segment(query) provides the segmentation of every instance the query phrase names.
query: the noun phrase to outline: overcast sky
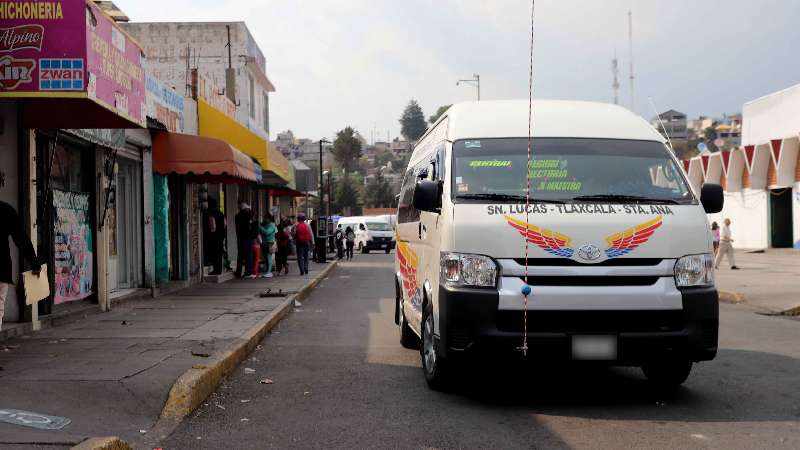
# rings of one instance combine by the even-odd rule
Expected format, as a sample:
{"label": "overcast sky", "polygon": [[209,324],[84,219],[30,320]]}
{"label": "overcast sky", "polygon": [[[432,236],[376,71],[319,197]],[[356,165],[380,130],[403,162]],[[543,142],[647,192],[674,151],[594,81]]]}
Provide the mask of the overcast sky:
{"label": "overcast sky", "polygon": [[[278,89],[271,98],[272,132],[292,129],[297,137],[330,137],[338,130],[350,124],[370,140],[375,128],[380,139],[400,134],[398,120],[409,99],[418,99],[427,117],[440,105],[475,99],[475,88],[455,85],[458,79],[481,74],[482,99],[527,98],[530,0],[522,0],[242,0],[114,0],[133,21],[245,21],[266,55],[268,75]],[[648,118],[654,116],[648,97],[662,110],[673,108],[693,116],[739,112],[745,101],[800,83],[800,0],[537,0],[536,5],[534,97],[613,102],[611,60],[616,49],[620,61],[621,103],[630,106],[627,12],[630,7],[634,17],[635,112]]]}

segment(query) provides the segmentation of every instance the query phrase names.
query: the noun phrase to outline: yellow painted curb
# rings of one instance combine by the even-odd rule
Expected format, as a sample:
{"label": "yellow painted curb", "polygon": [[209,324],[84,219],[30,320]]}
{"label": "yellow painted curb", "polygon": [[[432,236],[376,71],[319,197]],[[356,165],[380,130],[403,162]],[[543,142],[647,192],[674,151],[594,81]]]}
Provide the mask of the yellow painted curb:
{"label": "yellow painted curb", "polygon": [[132,447],[124,441],[117,437],[98,437],[94,438],[91,438],[84,441],[76,446],[72,447],[72,450],[132,450]]}
{"label": "yellow painted curb", "polygon": [[337,265],[339,261],[334,261],[296,294],[290,296],[266,317],[248,330],[245,334],[230,345],[226,349],[211,355],[204,365],[192,368],[179,377],[173,385],[161,413],[161,419],[180,420],[194,411],[210,394],[214,392],[224,378],[234,371],[240,363],[245,360],[272,328],[292,310],[295,300],[303,300]]}
{"label": "yellow painted curb", "polygon": [[743,303],[745,300],[744,295],[738,292],[719,290],[719,301],[723,303],[736,304]]}

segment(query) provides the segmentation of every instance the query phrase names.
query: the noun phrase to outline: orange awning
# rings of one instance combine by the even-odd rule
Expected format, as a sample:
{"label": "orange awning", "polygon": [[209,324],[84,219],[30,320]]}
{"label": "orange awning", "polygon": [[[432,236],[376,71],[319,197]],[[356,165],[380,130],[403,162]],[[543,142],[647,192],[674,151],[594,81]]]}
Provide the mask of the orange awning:
{"label": "orange awning", "polygon": [[159,132],[153,140],[153,172],[163,175],[173,174],[191,175],[205,182],[239,183],[246,182],[258,182],[257,169],[252,158],[223,141],[212,138],[174,133]]}

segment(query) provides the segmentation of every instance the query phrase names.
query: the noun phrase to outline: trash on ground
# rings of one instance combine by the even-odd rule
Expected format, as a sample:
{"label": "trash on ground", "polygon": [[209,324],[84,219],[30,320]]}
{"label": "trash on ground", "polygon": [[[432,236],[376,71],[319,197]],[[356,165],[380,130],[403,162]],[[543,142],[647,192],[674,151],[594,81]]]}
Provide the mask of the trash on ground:
{"label": "trash on ground", "polygon": [[146,434],[147,432],[147,430],[141,429],[138,431],[142,434]]}
{"label": "trash on ground", "polygon": [[210,352],[206,350],[198,349],[192,349],[191,351],[191,355],[201,357],[210,357]]}
{"label": "trash on ground", "polygon": [[294,302],[294,306],[297,308],[302,307],[302,303],[296,300]]}
{"label": "trash on ground", "polygon": [[247,422],[250,420],[247,418],[241,418],[240,421],[243,422]]}
{"label": "trash on ground", "polygon": [[266,378],[261,380],[260,379],[260,384],[272,384],[274,383],[272,379]]}
{"label": "trash on ground", "polygon": [[217,404],[214,405],[220,409],[225,410],[227,409],[222,405],[218,404]]}
{"label": "trash on ground", "polygon": [[207,366],[203,364],[196,364],[191,367],[194,369],[203,369],[207,368]]}
{"label": "trash on ground", "polygon": [[304,391],[303,395],[310,395],[311,393],[311,391]]}
{"label": "trash on ground", "polygon": [[254,369],[250,368],[245,368],[244,371],[245,374],[252,374],[256,372]]}
{"label": "trash on ground", "polygon": [[241,399],[240,402],[243,403],[248,403],[252,401],[249,399]]}

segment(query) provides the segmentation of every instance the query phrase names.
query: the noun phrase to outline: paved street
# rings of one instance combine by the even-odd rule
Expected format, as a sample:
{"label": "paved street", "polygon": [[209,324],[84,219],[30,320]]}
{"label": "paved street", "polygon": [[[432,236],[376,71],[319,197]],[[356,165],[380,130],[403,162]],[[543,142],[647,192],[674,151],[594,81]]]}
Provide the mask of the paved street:
{"label": "paved street", "polygon": [[800,271],[800,260],[797,249],[770,249],[764,252],[736,251],[736,261],[741,270],[737,271],[731,270],[726,260],[720,265],[720,269],[716,273],[718,288],[740,293],[746,302],[742,305],[748,306],[759,312],[770,313],[778,313],[795,308],[800,307],[800,279],[797,275]]}
{"label": "paved street", "polygon": [[[282,322],[250,359],[196,413],[186,420],[162,446],[169,449],[222,448],[629,448],[800,448],[800,322],[792,319],[761,316],[740,305],[721,305],[720,353],[715,361],[696,366],[691,377],[677,394],[665,397],[650,391],[638,369],[568,371],[544,367],[493,367],[494,371],[476,370],[463,374],[463,386],[451,394],[429,391],[419,368],[419,353],[401,348],[393,321],[392,255],[357,255],[353,262],[341,264],[294,313]],[[267,377],[275,384],[260,384]]]}

